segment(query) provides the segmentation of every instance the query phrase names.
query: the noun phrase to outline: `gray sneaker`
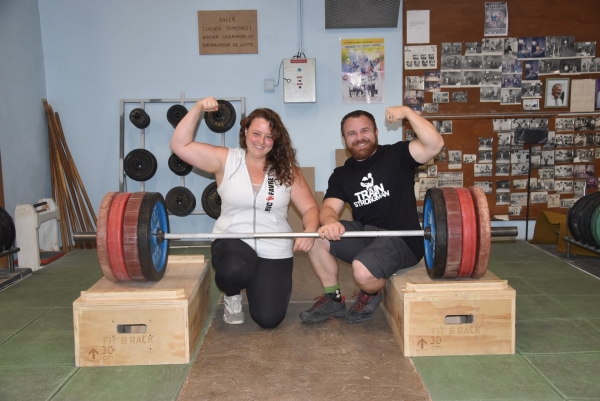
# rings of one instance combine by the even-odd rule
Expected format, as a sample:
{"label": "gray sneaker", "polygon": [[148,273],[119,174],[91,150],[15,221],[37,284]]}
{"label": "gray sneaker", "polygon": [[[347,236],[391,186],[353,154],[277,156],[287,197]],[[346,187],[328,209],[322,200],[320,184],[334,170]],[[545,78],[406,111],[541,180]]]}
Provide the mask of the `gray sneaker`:
{"label": "gray sneaker", "polygon": [[346,323],[361,323],[370,320],[374,312],[381,302],[383,298],[383,292],[380,290],[376,295],[369,295],[361,290],[356,294],[357,298],[345,318]]}
{"label": "gray sneaker", "polygon": [[341,302],[337,302],[326,296],[321,296],[314,299],[317,301],[309,310],[301,312],[299,316],[301,320],[307,323],[319,323],[332,318],[343,318],[347,313],[345,301],[345,297],[342,296]]}
{"label": "gray sneaker", "polygon": [[242,310],[242,294],[238,294],[230,297],[224,295],[224,310],[223,319],[225,323],[232,324],[243,324],[245,319],[244,314]]}

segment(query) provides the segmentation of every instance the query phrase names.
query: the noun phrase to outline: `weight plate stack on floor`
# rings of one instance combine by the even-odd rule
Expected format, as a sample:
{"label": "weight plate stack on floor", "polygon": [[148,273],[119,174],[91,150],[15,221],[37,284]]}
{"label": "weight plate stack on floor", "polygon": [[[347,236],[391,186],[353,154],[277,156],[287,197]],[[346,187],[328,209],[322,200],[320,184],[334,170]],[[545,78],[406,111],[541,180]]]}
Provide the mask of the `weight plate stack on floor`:
{"label": "weight plate stack on floor", "polygon": [[218,193],[217,186],[216,182],[211,182],[204,190],[201,199],[202,206],[207,215],[214,219],[218,219],[221,213],[221,199]]}
{"label": "weight plate stack on floor", "polygon": [[0,206],[0,252],[7,250],[12,249],[16,233],[13,220],[6,210]]}
{"label": "weight plate stack on floor", "polygon": [[458,197],[454,188],[441,188],[446,208],[447,224],[447,254],[446,265],[443,278],[450,279],[456,278],[460,267],[462,252],[462,217]]}
{"label": "weight plate stack on floor", "polygon": [[424,206],[424,229],[430,228],[431,232],[430,238],[425,238],[425,259],[428,275],[432,278],[439,278],[443,277],[446,266],[447,252],[447,240],[446,236],[447,228],[447,218],[443,195],[441,189],[437,188],[431,188],[426,191]]}
{"label": "weight plate stack on floor", "polygon": [[456,188],[456,189],[456,191],[460,204],[462,219],[462,233],[463,237],[461,262],[457,277],[461,278],[468,277],[472,274],[475,262],[477,250],[477,232],[475,212],[472,198],[469,189],[462,187]]}
{"label": "weight plate stack on floor", "polygon": [[472,196],[476,218],[477,234],[476,258],[471,278],[480,278],[484,276],[487,271],[491,250],[491,219],[486,196],[482,188],[477,186],[467,187]]}
{"label": "weight plate stack on floor", "polygon": [[125,157],[124,164],[124,169],[127,176],[136,181],[146,181],[153,177],[157,169],[157,161],[154,155],[146,149],[134,149]]}
{"label": "weight plate stack on floor", "polygon": [[16,228],[13,220],[9,213],[5,210],[4,211],[5,219],[5,223],[7,227],[7,233],[5,241],[4,240],[5,249],[8,250],[13,248],[15,244],[16,236]]}
{"label": "weight plate stack on floor", "polygon": [[125,212],[128,201],[132,193],[118,193],[114,198],[111,205],[108,220],[108,228],[107,243],[109,260],[113,275],[119,281],[130,281],[131,279],[125,265],[124,249],[123,242],[123,225],[125,216]]}
{"label": "weight plate stack on floor", "polygon": [[168,109],[167,114],[167,119],[169,123],[174,127],[172,128],[176,128],[179,122],[184,118],[188,111],[186,107],[182,105],[173,105]]}
{"label": "weight plate stack on floor", "polygon": [[595,209],[595,210],[592,216],[590,224],[591,226],[592,235],[594,239],[595,245],[593,245],[597,248],[600,248],[600,206]]}
{"label": "weight plate stack on floor", "polygon": [[581,237],[579,230],[579,215],[582,204],[586,202],[586,197],[583,197],[578,200],[575,203],[568,211],[568,226],[572,236],[576,241],[580,241]]}
{"label": "weight plate stack on floor", "polygon": [[140,208],[138,224],[138,251],[142,272],[145,278],[150,281],[159,281],[164,275],[166,270],[168,249],[168,240],[161,240],[155,235],[159,230],[166,234],[169,233],[169,224],[166,206],[163,196],[159,193],[151,192],[145,195]]}
{"label": "weight plate stack on floor", "polygon": [[234,125],[236,121],[236,113],[234,108],[230,102],[223,100],[217,100],[218,104],[218,110],[213,112],[205,113],[204,119],[206,124],[209,129],[216,133],[223,133],[231,129]]}
{"label": "weight plate stack on floor", "polygon": [[189,174],[192,170],[192,166],[189,164],[181,160],[177,155],[173,153],[169,158],[168,163],[169,169],[174,173],[179,176],[185,176]]}
{"label": "weight plate stack on floor", "polygon": [[585,244],[592,247],[596,247],[596,243],[593,236],[592,231],[592,217],[597,207],[600,206],[600,192],[596,192],[586,196],[588,199],[584,207],[581,211],[580,215],[580,219],[581,223],[579,228],[582,240],[580,241]]}
{"label": "weight plate stack on floor", "polygon": [[118,281],[114,275],[111,268],[108,252],[108,219],[112,202],[117,193],[118,192],[109,192],[102,199],[98,213],[97,221],[96,240],[98,257],[101,269],[104,276],[107,280],[114,282]]}
{"label": "weight plate stack on floor", "polygon": [[171,189],[167,194],[165,200],[166,200],[167,210],[173,214],[180,217],[184,217],[189,215],[195,210],[196,204],[196,199],[193,193],[188,189],[182,186],[178,186]]}
{"label": "weight plate stack on floor", "polygon": [[137,192],[132,194],[127,203],[123,226],[123,236],[124,258],[125,266],[128,273],[132,280],[137,281],[147,281],[142,271],[139,258],[138,237],[138,232],[139,216],[141,205],[146,193],[142,192]]}
{"label": "weight plate stack on floor", "polygon": [[144,129],[148,127],[150,123],[150,117],[144,110],[140,108],[136,108],[131,111],[129,117],[130,120],[133,125],[140,129]]}

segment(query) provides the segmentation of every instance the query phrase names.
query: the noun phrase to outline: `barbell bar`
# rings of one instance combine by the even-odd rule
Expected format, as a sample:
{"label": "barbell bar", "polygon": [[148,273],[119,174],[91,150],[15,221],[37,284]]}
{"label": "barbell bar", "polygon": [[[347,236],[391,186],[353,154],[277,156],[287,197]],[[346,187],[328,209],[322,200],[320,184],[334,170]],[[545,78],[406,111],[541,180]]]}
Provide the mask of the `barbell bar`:
{"label": "barbell bar", "polygon": [[[99,262],[105,278],[112,281],[159,281],[166,272],[168,248],[168,240],[192,240],[274,238],[319,238],[318,232],[306,233],[261,232],[257,233],[198,233],[182,234],[170,233],[167,210],[164,198],[160,193],[151,192],[125,193],[110,192],[104,197],[100,206],[96,233],[74,233],[75,241],[90,241],[96,239]],[[486,196],[481,187],[455,188],[430,188],[425,195],[422,230],[345,232],[341,237],[411,237],[420,236],[424,237],[425,261],[428,275],[432,278],[445,278],[449,279],[466,277],[479,278],[486,273],[491,251],[491,237],[517,236],[517,227],[491,227],[489,211]]]}
{"label": "barbell bar", "polygon": [[[158,241],[167,240],[196,240],[235,239],[286,238],[321,238],[318,232],[279,232],[235,233],[185,233],[181,234],[173,233],[165,233],[159,230],[154,234]],[[342,238],[361,237],[413,237],[422,236],[428,239],[431,239],[431,229],[428,228],[423,230],[374,231],[348,231],[341,235]],[[491,227],[491,237],[514,237],[518,235],[518,229],[515,225],[505,227]],[[92,242],[96,240],[96,233],[90,232],[73,232],[73,238],[75,241]]]}

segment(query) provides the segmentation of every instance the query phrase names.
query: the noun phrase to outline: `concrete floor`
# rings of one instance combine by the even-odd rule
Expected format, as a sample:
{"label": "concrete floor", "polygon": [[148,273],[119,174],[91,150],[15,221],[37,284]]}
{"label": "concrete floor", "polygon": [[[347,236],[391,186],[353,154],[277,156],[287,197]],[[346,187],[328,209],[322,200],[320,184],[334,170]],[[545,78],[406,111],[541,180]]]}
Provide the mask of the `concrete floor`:
{"label": "concrete floor", "polygon": [[[203,400],[238,400],[242,399],[279,400],[366,399],[426,401],[430,398],[410,358],[404,358],[383,313],[379,308],[372,320],[364,324],[350,325],[339,319],[331,320],[316,325],[301,323],[297,314],[313,305],[315,297],[321,295],[322,289],[313,272],[306,254],[298,253],[294,257],[294,282],[292,295],[286,318],[280,326],[272,330],[264,330],[251,320],[245,304],[246,322],[241,325],[228,325],[222,321],[223,305],[219,305],[209,330],[178,399],[182,401]],[[352,295],[357,288],[352,279],[350,266],[342,262],[340,285],[348,301],[352,302]]]}

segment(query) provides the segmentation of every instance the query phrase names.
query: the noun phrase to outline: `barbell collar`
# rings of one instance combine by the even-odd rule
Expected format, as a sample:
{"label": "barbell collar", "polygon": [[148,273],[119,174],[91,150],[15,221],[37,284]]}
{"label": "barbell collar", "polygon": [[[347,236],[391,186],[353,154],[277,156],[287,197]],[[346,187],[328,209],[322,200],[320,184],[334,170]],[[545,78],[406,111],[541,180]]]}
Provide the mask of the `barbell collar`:
{"label": "barbell collar", "polygon": [[73,232],[73,237],[74,241],[79,241],[83,242],[92,241],[90,242],[96,241],[96,233],[92,232]]}
{"label": "barbell collar", "polygon": [[[160,230],[156,235],[159,241],[166,240],[185,240],[214,239],[240,239],[263,238],[320,238],[319,233],[313,232],[309,232],[295,233],[291,232],[287,233],[276,232],[254,233],[190,233],[186,234],[164,233]],[[346,232],[341,236],[346,238],[355,237],[406,237],[425,236],[428,240],[431,237],[430,228],[423,230],[379,231],[352,231]],[[491,227],[491,237],[514,237],[518,235],[518,229],[515,225],[510,227]],[[88,232],[73,232],[73,239],[76,241],[96,241],[96,233]]]}
{"label": "barbell collar", "polygon": [[518,227],[514,226],[508,226],[504,227],[491,227],[491,236],[494,237],[514,237],[518,236]]}

